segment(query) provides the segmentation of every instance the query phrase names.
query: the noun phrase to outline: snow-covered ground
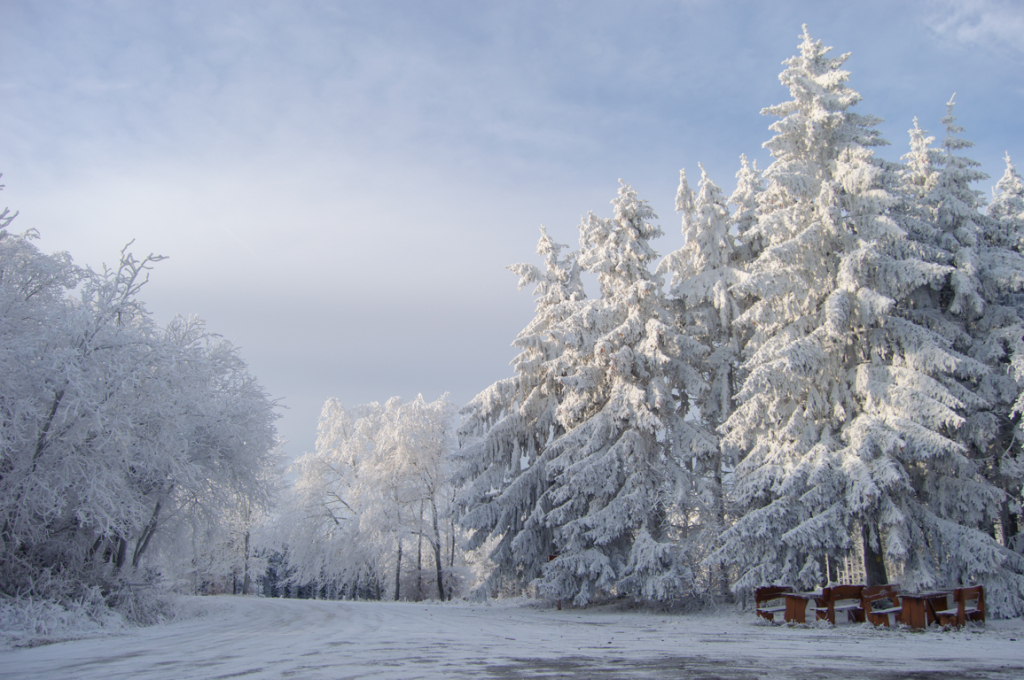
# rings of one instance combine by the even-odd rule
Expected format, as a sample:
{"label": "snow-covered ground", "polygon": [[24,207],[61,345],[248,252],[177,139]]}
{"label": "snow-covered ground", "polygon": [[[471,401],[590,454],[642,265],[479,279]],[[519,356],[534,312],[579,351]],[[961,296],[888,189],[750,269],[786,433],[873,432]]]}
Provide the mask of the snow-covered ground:
{"label": "snow-covered ground", "polygon": [[221,597],[185,599],[187,614],[170,623],[131,631],[124,634],[0,651],[0,678],[34,679],[203,678],[500,678],[906,678],[1024,678],[1024,620],[993,621],[984,626],[955,632],[888,630],[859,625],[787,627],[755,624],[753,615],[729,611],[715,614],[675,615],[593,609],[560,611],[513,603],[463,604],[364,603]]}

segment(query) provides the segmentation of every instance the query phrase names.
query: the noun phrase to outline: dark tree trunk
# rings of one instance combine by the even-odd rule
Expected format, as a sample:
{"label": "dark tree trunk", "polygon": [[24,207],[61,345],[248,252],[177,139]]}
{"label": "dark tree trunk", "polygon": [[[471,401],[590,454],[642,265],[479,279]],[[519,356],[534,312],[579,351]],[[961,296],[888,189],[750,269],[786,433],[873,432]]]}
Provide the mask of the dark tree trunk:
{"label": "dark tree trunk", "polygon": [[417,548],[417,557],[416,568],[417,572],[416,589],[416,594],[415,596],[417,601],[421,600],[423,596],[422,579],[422,552],[423,534],[422,536],[424,503],[421,499],[419,514],[419,528]]}
{"label": "dark tree trunk", "polygon": [[394,600],[397,601],[400,599],[400,581],[403,547],[401,539],[398,542],[396,571],[395,574],[395,591]]}
{"label": "dark tree trunk", "polygon": [[158,519],[161,508],[161,503],[159,500],[155,505],[153,513],[149,522],[144,529],[137,542],[136,547],[133,553],[132,564],[133,568],[137,568],[140,561],[141,557],[147,548],[152,537],[157,527]]}
{"label": "dark tree trunk", "polygon": [[443,585],[443,574],[442,557],[441,553],[442,549],[439,531],[436,507],[432,500],[431,504],[432,514],[432,526],[434,535],[432,542],[434,551],[436,575],[439,598],[442,601],[446,600]]}
{"label": "dark tree trunk", "polygon": [[888,579],[882,552],[880,537],[876,526],[870,522],[865,522],[862,526],[862,536],[864,556],[865,577],[867,586],[883,585],[888,583]]}
{"label": "dark tree trunk", "polygon": [[1002,504],[1001,511],[1001,525],[1003,546],[1012,550],[1016,548],[1014,544],[1019,531],[1018,516],[1012,512],[1010,506],[1010,499],[1006,499]]}
{"label": "dark tree trunk", "polygon": [[455,564],[456,542],[456,529],[454,520],[453,520],[450,527],[451,533],[449,564],[449,568],[454,568]]}
{"label": "dark tree trunk", "polygon": [[838,565],[835,556],[827,556],[827,577],[829,583],[834,583],[838,581]]}
{"label": "dark tree trunk", "polygon": [[243,595],[247,595],[249,591],[250,583],[249,565],[250,551],[250,532],[247,530],[244,537],[244,556],[243,569],[242,592]]}
{"label": "dark tree trunk", "polygon": [[116,538],[117,550],[115,561],[115,568],[118,572],[122,568],[125,562],[127,550],[127,540],[123,537]]}
{"label": "dark tree trunk", "polygon": [[[719,451],[714,457],[714,511],[717,524],[716,531],[720,534],[725,531],[725,507],[722,468],[722,456]],[[718,564],[716,568],[718,572],[718,583],[719,597],[724,601],[729,601],[731,597],[731,592],[729,588],[728,567],[723,564]]]}
{"label": "dark tree trunk", "polygon": [[[453,519],[450,527],[451,531],[450,538],[451,538],[449,546],[450,547],[449,564],[450,573],[454,572],[456,544],[455,529],[455,524]],[[450,601],[453,599],[454,591],[454,583],[450,583],[447,593],[447,600]]]}

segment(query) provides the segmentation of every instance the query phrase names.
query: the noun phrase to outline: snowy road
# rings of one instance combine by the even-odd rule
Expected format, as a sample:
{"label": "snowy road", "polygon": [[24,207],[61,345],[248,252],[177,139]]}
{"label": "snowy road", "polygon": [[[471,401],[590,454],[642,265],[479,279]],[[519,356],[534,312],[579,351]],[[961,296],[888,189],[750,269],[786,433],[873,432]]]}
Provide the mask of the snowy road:
{"label": "snowy road", "polygon": [[916,633],[873,629],[859,625],[841,625],[837,629],[754,625],[753,616],[730,613],[685,616],[584,610],[555,610],[513,605],[363,603],[220,597],[188,599],[187,603],[201,615],[117,636],[82,640],[0,652],[0,679],[33,679],[294,678],[341,680],[347,678],[599,678],[924,678],[957,677],[1018,679],[1024,677],[1024,620],[990,622],[984,630]]}

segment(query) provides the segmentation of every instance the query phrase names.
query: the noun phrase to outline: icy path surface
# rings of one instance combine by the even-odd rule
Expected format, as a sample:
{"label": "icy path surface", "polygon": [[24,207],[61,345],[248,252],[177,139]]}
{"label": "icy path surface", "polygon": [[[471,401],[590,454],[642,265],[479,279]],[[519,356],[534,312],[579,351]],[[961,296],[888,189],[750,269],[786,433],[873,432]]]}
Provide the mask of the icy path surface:
{"label": "icy path surface", "polygon": [[1024,621],[990,621],[986,627],[961,632],[877,630],[861,625],[841,625],[836,628],[755,625],[753,616],[733,612],[684,616],[593,610],[557,610],[518,605],[365,603],[214,597],[189,599],[187,606],[199,612],[198,616],[111,637],[81,640],[0,652],[0,678],[34,679],[301,678],[340,680],[347,678],[721,678],[1005,678],[1024,679]]}

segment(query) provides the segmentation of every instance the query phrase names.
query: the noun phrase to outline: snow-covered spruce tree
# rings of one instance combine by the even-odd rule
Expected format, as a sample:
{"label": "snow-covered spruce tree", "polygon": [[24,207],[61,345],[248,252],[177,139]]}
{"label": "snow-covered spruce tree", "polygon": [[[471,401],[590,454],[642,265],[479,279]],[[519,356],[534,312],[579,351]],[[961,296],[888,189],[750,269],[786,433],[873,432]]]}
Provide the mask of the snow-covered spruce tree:
{"label": "snow-covered spruce tree", "polygon": [[933,140],[916,126],[911,131],[911,153],[905,156],[904,189],[914,207],[904,212],[917,227],[908,231],[933,261],[952,264],[951,272],[939,285],[915,290],[903,313],[938,333],[952,346],[988,368],[983,374],[974,369],[956,372],[957,383],[946,381],[961,403],[958,410],[963,419],[955,434],[965,457],[938,457],[931,461],[930,474],[919,477],[915,490],[927,511],[921,514],[914,561],[908,562],[904,580],[928,585],[985,582],[992,613],[1013,614],[1021,610],[1023,563],[991,540],[999,528],[1006,543],[1006,526],[1012,524],[1006,490],[1014,489],[1020,478],[1011,408],[1020,391],[1012,366],[1024,334],[1019,301],[1024,275],[1024,261],[1012,246],[1013,237],[992,218],[980,213],[980,194],[971,184],[988,177],[978,169],[979,164],[960,153],[973,144],[961,138],[950,99],[943,122],[947,133],[940,150],[929,147]]}
{"label": "snow-covered spruce tree", "polygon": [[763,249],[764,243],[757,228],[760,214],[759,196],[764,189],[762,174],[758,169],[756,160],[750,164],[745,154],[740,157],[741,167],[736,174],[737,186],[727,202],[735,207],[732,217],[736,238],[738,242],[733,259],[738,264],[744,264],[756,258]]}
{"label": "snow-covered spruce tree", "polygon": [[[691,363],[702,375],[706,388],[700,393],[686,396],[696,407],[693,418],[681,422],[681,431],[672,437],[676,457],[689,478],[683,484],[677,501],[680,514],[689,521],[683,523],[682,547],[694,565],[699,564],[716,545],[718,537],[726,528],[725,500],[723,493],[723,465],[717,429],[731,414],[740,360],[740,327],[734,322],[742,310],[729,289],[744,280],[745,274],[735,265],[738,256],[736,238],[730,231],[735,221],[747,221],[756,210],[746,199],[756,197],[756,179],[740,176],[742,191],[737,217],[730,217],[724,194],[708,177],[702,166],[702,178],[695,198],[682,171],[676,206],[682,214],[684,246],[666,257],[659,266],[659,274],[671,275],[667,304],[672,308],[679,332],[697,342],[702,350],[689,356]],[[729,589],[725,570],[717,570],[717,578],[709,574],[702,591],[723,594]],[[751,171],[744,157],[742,175]]]}
{"label": "snow-covered spruce tree", "polygon": [[[1007,493],[1001,512],[1000,525],[1003,544],[1018,553],[1024,553],[1024,541],[1021,537],[1021,506],[1024,501],[1021,481],[1024,476],[1024,464],[1021,459],[1020,442],[1024,437],[1020,429],[1020,418],[1024,411],[1024,330],[1020,323],[1024,302],[1018,286],[1003,287],[998,302],[990,302],[985,317],[994,317],[993,308],[1011,308],[1013,312],[1005,311],[1007,322],[979,346],[991,347],[992,351],[986,353],[995,374],[1013,381],[1013,390],[1008,390],[1002,399],[992,399],[997,403],[1001,402],[1002,414],[1005,418],[1002,429],[1005,434],[1007,424],[1012,425],[1012,439],[1008,444],[1004,433],[997,452],[994,480]],[[997,246],[1020,253],[1024,248],[1024,183],[1007,153],[1005,172],[993,190],[993,199],[986,211],[992,222],[986,238]],[[1008,410],[1004,406],[1010,396],[1015,399]]]}
{"label": "snow-covered spruce tree", "polygon": [[[964,129],[955,123],[952,98],[942,121],[947,132],[936,161],[931,190],[922,202],[931,219],[938,246],[950,254],[954,268],[944,287],[921,302],[914,313],[922,316],[957,348],[986,365],[989,372],[966,383],[977,397],[963,400],[964,423],[957,433],[969,461],[958,465],[955,475],[939,465],[920,493],[929,500],[937,518],[926,541],[940,581],[948,583],[984,582],[989,590],[990,610],[997,615],[1016,615],[1024,610],[1024,562],[1016,555],[993,548],[991,538],[1000,532],[1005,546],[1016,525],[1012,516],[1015,500],[1006,494],[1018,491],[1021,478],[1013,408],[1020,395],[1020,382],[1013,365],[1021,363],[1023,329],[1021,292],[1024,282],[1024,259],[1016,249],[1020,239],[1012,223],[981,214],[981,193],[971,185],[987,177],[977,162],[961,154],[973,144],[960,136]],[[976,530],[971,532],[943,523],[950,521]]]}
{"label": "snow-covered spruce tree", "polygon": [[521,351],[513,362],[516,376],[493,384],[462,409],[463,421],[459,433],[463,442],[457,457],[460,462],[455,481],[462,487],[458,497],[462,525],[474,532],[466,548],[474,550],[490,538],[497,540],[489,556],[495,567],[481,588],[482,593],[501,589],[519,593],[538,577],[553,550],[552,533],[545,520],[549,508],[542,499],[550,484],[547,469],[549,441],[564,433],[556,415],[563,388],[559,380],[568,370],[562,361],[562,343],[552,330],[577,308],[584,295],[575,253],[560,256],[565,246],[552,240],[542,226],[537,252],[545,258],[544,270],[530,264],[515,264],[508,268],[519,276],[519,289],[533,284],[537,301],[535,317],[512,343]]}
{"label": "snow-covered spruce tree", "polygon": [[987,215],[997,222],[996,231],[993,237],[998,239],[1000,243],[1019,252],[1024,251],[1024,243],[1019,239],[1024,238],[1024,181],[1019,174],[1008,153],[1004,159],[1006,166],[1003,175],[993,189],[993,198],[986,210]]}
{"label": "snow-covered spruce tree", "polygon": [[588,301],[557,328],[565,347],[564,359],[571,373],[561,380],[566,389],[557,416],[567,432],[549,445],[552,457],[548,464],[552,485],[545,495],[552,508],[545,519],[553,531],[558,556],[547,565],[538,584],[541,593],[583,605],[603,594],[616,593],[644,600],[671,600],[688,593],[693,576],[677,541],[675,502],[685,475],[672,450],[671,434],[681,432],[687,395],[703,391],[699,374],[678,360],[681,341],[663,303],[659,278],[649,270],[657,255],[648,242],[663,233],[650,222],[656,216],[628,185],[620,186],[611,220],[590,214],[580,226],[580,265],[597,276],[602,297]]}
{"label": "snow-covered spruce tree", "polygon": [[947,267],[922,260],[907,243],[906,232],[888,215],[895,205],[893,168],[874,157],[872,147],[884,144],[875,128],[879,120],[850,111],[861,97],[846,85],[849,73],[840,69],[848,55],[828,58],[828,48],[810,38],[805,26],[799,55],[788,60],[780,78],[794,99],[763,112],[781,118],[770,127],[778,134],[765,144],[775,158],[767,171],[758,226],[766,247],[750,267],[750,278],[734,290],[756,300],[738,321],[754,331],[746,349],[749,374],[737,398],[738,407],[723,427],[726,450],[742,458],[734,473],[733,496],[744,515],[724,535],[725,544],[714,559],[740,569],[736,589],[781,581],[806,586],[824,581],[826,559],[846,556],[856,540],[862,541],[869,583],[886,581],[885,561],[904,566],[911,587],[928,583],[930,576],[921,565],[921,539],[933,512],[914,492],[940,468],[958,476],[957,465],[966,462],[963,447],[952,438],[964,419],[956,412],[970,395],[949,378],[954,372],[978,376],[984,369],[957,352],[940,335],[904,316],[901,306],[915,290],[939,285],[953,272]]}

